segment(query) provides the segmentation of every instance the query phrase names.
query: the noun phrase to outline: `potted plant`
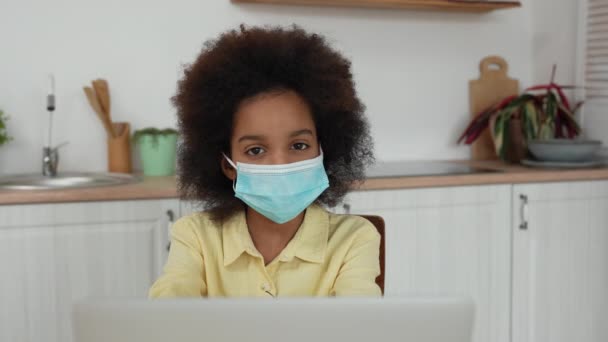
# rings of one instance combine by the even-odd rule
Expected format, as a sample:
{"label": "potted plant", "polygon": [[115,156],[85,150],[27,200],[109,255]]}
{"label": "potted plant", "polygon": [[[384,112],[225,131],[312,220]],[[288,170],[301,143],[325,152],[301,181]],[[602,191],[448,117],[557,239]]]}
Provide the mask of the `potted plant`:
{"label": "potted plant", "polygon": [[550,83],[531,87],[526,89],[523,94],[508,97],[478,114],[472,121],[457,141],[472,144],[486,128],[490,130],[497,156],[504,161],[518,163],[527,156],[527,142],[539,139],[567,138],[572,139],[581,134],[581,128],[573,116],[583,103],[581,102],[572,107],[564,93],[564,89],[575,88],[571,86],[560,86],[553,81],[555,73],[555,66]]}
{"label": "potted plant", "polygon": [[139,147],[141,161],[144,175],[149,176],[166,176],[175,174],[176,154],[178,131],[172,128],[160,129],[151,127],[134,131],[132,139],[135,145]]}
{"label": "potted plant", "polygon": [[0,111],[0,146],[1,146],[11,141],[12,139],[13,138],[8,135],[6,124],[7,119],[8,121],[8,115],[7,117],[1,109]]}

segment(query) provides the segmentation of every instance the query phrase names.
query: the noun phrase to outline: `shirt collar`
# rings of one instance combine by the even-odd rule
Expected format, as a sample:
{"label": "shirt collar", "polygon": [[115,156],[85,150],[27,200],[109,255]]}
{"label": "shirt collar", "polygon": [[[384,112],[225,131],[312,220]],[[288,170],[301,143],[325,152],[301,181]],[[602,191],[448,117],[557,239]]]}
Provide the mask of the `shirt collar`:
{"label": "shirt collar", "polygon": [[[303,222],[298,230],[292,239],[278,257],[280,261],[291,261],[294,256],[305,261],[316,263],[322,263],[325,258],[329,232],[329,213],[324,209],[317,205],[311,205],[306,210]],[[244,211],[240,211],[226,220],[222,226],[224,266],[228,266],[238,259],[243,253],[247,253],[255,257],[261,257],[261,255],[254,246],[246,224],[246,217]]]}
{"label": "shirt collar", "polygon": [[224,262],[224,266],[227,266],[231,264],[245,252],[257,256],[259,255],[252,242],[246,223],[245,211],[241,210],[230,217],[222,224],[222,233]]}

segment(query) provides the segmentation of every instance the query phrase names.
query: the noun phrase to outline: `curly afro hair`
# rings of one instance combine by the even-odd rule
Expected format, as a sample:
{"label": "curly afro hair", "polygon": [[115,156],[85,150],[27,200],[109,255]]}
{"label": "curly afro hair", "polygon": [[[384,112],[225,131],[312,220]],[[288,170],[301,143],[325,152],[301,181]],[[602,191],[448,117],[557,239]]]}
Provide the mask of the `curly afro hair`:
{"label": "curly afro hair", "polygon": [[305,100],[311,109],[319,141],[323,148],[325,168],[329,179],[330,187],[318,197],[317,203],[332,207],[338,204],[354,183],[363,179],[365,167],[373,162],[373,143],[369,133],[369,126],[364,115],[364,106],[357,97],[350,68],[350,62],[328,45],[322,36],[308,33],[296,25],[287,28],[275,27],[255,27],[247,28],[241,25],[239,30],[227,31],[214,40],[207,41],[195,62],[185,67],[183,78],[178,83],[177,93],[172,99],[176,107],[182,141],[178,149],[178,190],[181,198],[194,201],[212,212],[212,219],[221,220],[244,208],[244,203],[235,197],[231,181],[223,174],[220,164],[222,152],[229,153],[234,113],[242,101],[267,92],[286,90],[294,91]]}

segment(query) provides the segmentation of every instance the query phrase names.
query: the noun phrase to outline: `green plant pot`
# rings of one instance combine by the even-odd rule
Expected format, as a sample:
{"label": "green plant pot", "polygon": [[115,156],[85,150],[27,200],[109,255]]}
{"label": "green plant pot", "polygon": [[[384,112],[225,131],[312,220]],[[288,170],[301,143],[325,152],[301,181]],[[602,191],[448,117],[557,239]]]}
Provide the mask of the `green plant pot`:
{"label": "green plant pot", "polygon": [[141,162],[143,169],[144,176],[169,176],[175,174],[176,156],[177,134],[164,134],[156,135],[144,134],[138,138],[137,145],[139,146]]}

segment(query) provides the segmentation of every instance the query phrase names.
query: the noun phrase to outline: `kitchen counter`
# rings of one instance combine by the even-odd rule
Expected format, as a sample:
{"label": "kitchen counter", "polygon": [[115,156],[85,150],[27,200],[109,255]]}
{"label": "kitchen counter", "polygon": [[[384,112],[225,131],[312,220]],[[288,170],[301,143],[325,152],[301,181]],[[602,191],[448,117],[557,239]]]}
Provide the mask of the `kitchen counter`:
{"label": "kitchen counter", "polygon": [[15,204],[50,203],[55,202],[103,201],[112,200],[160,199],[163,198],[177,198],[176,183],[176,178],[173,176],[165,177],[144,177],[142,181],[137,183],[122,185],[71,189],[49,190],[0,190],[0,205]]}
{"label": "kitchen counter", "polygon": [[[608,166],[600,168],[564,170],[557,170],[530,168],[519,165],[511,165],[498,161],[439,161],[435,162],[421,162],[417,165],[413,162],[392,162],[384,163],[364,182],[353,187],[357,190],[373,190],[454,186],[503,184],[595,180],[608,179]],[[176,183],[176,178],[172,176],[166,177],[144,177],[143,181],[138,183],[118,186],[59,190],[44,190],[36,191],[22,190],[0,191],[0,205],[63,202],[121,200],[132,200],[170,198],[177,198]],[[439,164],[445,165],[450,164],[455,166],[444,172],[436,172]],[[425,174],[425,165],[429,165],[429,174]],[[392,171],[382,173],[382,169],[388,169]],[[404,173],[399,173],[402,168]]]}
{"label": "kitchen counter", "polygon": [[579,181],[608,179],[608,166],[598,168],[576,169],[546,169],[525,167],[521,165],[509,164],[499,161],[449,161],[448,162],[475,168],[489,170],[495,172],[484,172],[460,174],[454,174],[442,176],[431,175],[427,176],[403,177],[379,177],[369,178],[359,186],[358,190],[372,190],[406,188],[416,188],[497,184],[512,184],[546,182]]}

